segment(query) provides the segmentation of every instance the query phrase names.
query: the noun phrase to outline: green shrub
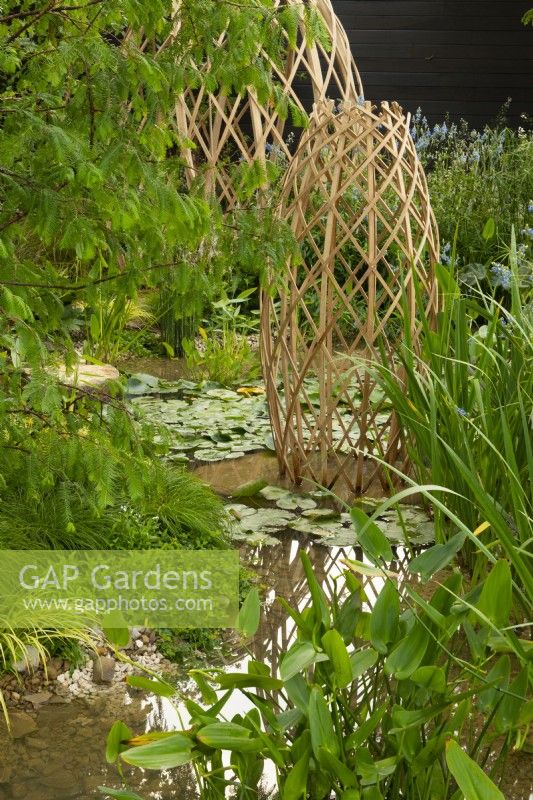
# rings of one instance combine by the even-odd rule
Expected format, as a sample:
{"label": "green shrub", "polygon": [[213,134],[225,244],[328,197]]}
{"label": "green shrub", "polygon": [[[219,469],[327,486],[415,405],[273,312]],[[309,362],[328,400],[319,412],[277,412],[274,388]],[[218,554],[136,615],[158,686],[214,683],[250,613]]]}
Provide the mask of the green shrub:
{"label": "green shrub", "polygon": [[[533,133],[524,129],[514,130],[500,125],[494,128],[488,126],[482,131],[469,130],[468,123],[436,125],[432,130],[419,110],[415,117],[412,132],[419,155],[427,171],[432,206],[435,213],[443,245],[445,258],[449,258],[449,250],[456,239],[460,261],[458,267],[479,263],[489,266],[492,261],[500,261],[501,243],[510,241],[513,226],[519,231],[531,229],[533,217],[530,208],[533,197]],[[494,226],[493,235],[487,238],[482,235],[490,219]]]}

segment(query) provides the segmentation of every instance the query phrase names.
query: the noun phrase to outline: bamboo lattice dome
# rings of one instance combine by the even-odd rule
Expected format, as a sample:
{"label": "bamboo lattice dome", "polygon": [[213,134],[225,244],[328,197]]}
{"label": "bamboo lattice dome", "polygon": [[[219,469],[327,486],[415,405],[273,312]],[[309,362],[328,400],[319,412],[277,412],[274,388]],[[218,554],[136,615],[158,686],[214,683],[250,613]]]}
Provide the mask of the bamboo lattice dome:
{"label": "bamboo lattice dome", "polygon": [[[437,308],[437,292],[432,267],[438,260],[438,233],[431,209],[425,176],[409,132],[409,121],[396,104],[383,104],[379,111],[369,105],[346,104],[337,112],[331,102],[315,107],[310,124],[286,173],[280,214],[289,221],[302,253],[302,263],[292,260],[283,275],[277,277],[263,299],[262,354],[273,433],[281,472],[299,484],[305,477],[331,488],[339,481],[352,493],[364,492],[381,472],[372,454],[398,465],[403,457],[401,437],[394,415],[384,407],[369,371],[353,365],[355,361],[377,355],[379,342],[383,339],[390,354],[391,369],[396,369],[393,352],[398,330],[397,319],[402,317],[402,286],[407,291],[409,324],[414,345],[420,333],[421,317],[431,318]],[[422,286],[423,307],[416,307],[415,280]]]}
{"label": "bamboo lattice dome", "polygon": [[[274,104],[261,104],[254,91],[250,90],[245,95],[226,96],[221,91],[210,93],[203,87],[197,90],[190,89],[177,99],[176,116],[178,128],[181,134],[194,142],[196,149],[183,152],[187,162],[186,176],[190,185],[195,179],[201,166],[207,194],[213,191],[228,209],[235,203],[235,192],[228,164],[240,159],[250,163],[255,160],[265,161],[267,150],[272,148],[289,159],[291,154],[286,140],[287,122],[280,116]],[[281,91],[302,113],[305,109],[297,88],[307,84],[311,86],[313,103],[324,101],[328,98],[355,102],[362,94],[362,86],[345,31],[333,10],[330,0],[276,0],[276,6],[291,5],[300,8],[300,21],[296,49],[289,48],[282,66],[270,61],[273,77]],[[304,7],[312,4],[322,16],[330,38],[330,48],[326,48],[318,41],[309,42],[305,36]],[[210,64],[204,64],[199,68],[208,73]],[[224,34],[219,41],[220,48],[224,46]]]}

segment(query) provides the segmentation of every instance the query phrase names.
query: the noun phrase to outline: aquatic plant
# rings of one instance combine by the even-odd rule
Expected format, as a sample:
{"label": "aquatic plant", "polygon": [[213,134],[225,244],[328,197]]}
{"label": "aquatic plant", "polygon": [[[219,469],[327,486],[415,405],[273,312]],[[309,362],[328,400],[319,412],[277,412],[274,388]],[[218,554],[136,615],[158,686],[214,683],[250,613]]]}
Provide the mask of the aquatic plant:
{"label": "aquatic plant", "polygon": [[[476,542],[466,542],[461,557],[472,570],[474,580],[484,575],[486,560],[482,545],[505,556],[513,566],[521,585],[532,596],[533,579],[529,561],[533,518],[533,455],[531,439],[531,421],[533,417],[533,342],[532,287],[522,285],[516,244],[512,242],[509,272],[502,273],[509,284],[508,298],[500,300],[495,293],[471,288],[465,296],[452,275],[454,267],[442,267],[439,276],[443,305],[434,331],[425,321],[421,350],[415,354],[406,328],[397,354],[404,370],[401,381],[393,376],[385,359],[369,367],[392,404],[407,435],[407,448],[417,482],[438,484],[451,490],[445,500],[447,507],[473,531],[478,530]],[[435,515],[437,541],[445,543],[454,533],[454,525],[436,508]]]}
{"label": "aquatic plant", "polygon": [[[230,787],[241,800],[253,800],[259,796],[258,785],[267,760],[274,771],[281,800],[341,798],[345,800],[391,798],[453,798],[458,786],[466,800],[502,800],[503,796],[488,776],[497,778],[516,734],[521,743],[533,710],[527,699],[530,686],[526,641],[517,638],[511,624],[513,589],[510,568],[505,560],[496,561],[481,586],[471,592],[458,570],[449,567],[460,545],[456,542],[427,550],[411,562],[410,571],[427,582],[438,572],[429,600],[416,581],[404,586],[402,594],[396,581],[393,553],[387,540],[366,514],[352,511],[361,544],[374,566],[346,560],[346,572],[336,583],[330,601],[318,583],[307,554],[300,553],[312,603],[303,611],[279,600],[295,625],[296,637],[280,662],[279,674],[273,674],[268,664],[250,660],[247,672],[229,673],[215,669],[192,670],[203,704],[181,695],[191,720],[184,729],[165,733],[151,732],[137,736],[121,722],[115,723],[108,736],[107,759],[146,768],[167,769],[190,763],[195,771],[202,798],[223,799]],[[242,606],[240,628],[250,636],[258,626],[259,611],[257,591],[253,590]],[[130,679],[131,684],[171,698],[176,688],[158,679]],[[372,574],[384,585],[372,607],[357,575]],[[238,691],[249,709],[225,719],[225,709]]]}

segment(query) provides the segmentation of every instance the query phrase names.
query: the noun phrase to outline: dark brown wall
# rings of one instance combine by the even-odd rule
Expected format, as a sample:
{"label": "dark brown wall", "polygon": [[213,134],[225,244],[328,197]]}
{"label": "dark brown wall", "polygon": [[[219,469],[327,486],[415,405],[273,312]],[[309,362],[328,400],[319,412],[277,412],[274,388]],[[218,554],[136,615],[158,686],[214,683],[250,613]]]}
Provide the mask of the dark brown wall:
{"label": "dark brown wall", "polygon": [[517,125],[522,111],[533,116],[533,28],[521,26],[521,18],[525,11],[533,6],[533,0],[410,0],[333,0],[333,5],[347,32],[355,59],[362,76],[367,98],[374,100],[398,100],[405,109],[414,112],[420,106],[431,121],[440,123],[448,112],[453,119],[465,118],[479,127],[494,118],[508,97],[512,98],[510,118]]}

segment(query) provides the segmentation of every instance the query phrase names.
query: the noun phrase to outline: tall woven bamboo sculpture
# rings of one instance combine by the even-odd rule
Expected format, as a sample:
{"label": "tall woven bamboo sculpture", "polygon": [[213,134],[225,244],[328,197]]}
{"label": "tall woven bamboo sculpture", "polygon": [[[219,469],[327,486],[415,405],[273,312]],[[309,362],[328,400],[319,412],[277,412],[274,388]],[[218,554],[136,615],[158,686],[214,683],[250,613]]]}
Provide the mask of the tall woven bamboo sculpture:
{"label": "tall woven bamboo sculpture", "polygon": [[[335,114],[332,102],[315,107],[309,126],[286,174],[281,213],[288,220],[301,247],[303,263],[292,262],[264,296],[262,326],[262,352],[271,420],[280,470],[298,484],[306,477],[331,488],[339,481],[352,493],[363,493],[382,472],[373,455],[393,464],[402,461],[401,435],[393,414],[386,408],[368,371],[362,367],[362,360],[377,355],[378,344],[384,337],[392,369],[396,369],[392,350],[399,334],[398,315],[402,316],[402,286],[406,287],[411,334],[415,345],[419,335],[421,317],[431,317],[436,312],[437,294],[432,267],[438,260],[438,233],[430,205],[425,176],[409,132],[409,122],[397,104],[382,104],[381,108],[347,103]],[[417,305],[414,284],[415,275],[423,288],[423,306]]]}
{"label": "tall woven bamboo sculpture", "polygon": [[[206,194],[215,193],[227,209],[231,209],[237,199],[230,166],[237,160],[265,162],[270,152],[289,159],[291,154],[285,138],[287,124],[275,103],[261,104],[252,89],[243,96],[226,96],[222,92],[211,93],[200,87],[199,91],[189,90],[176,102],[176,119],[180,133],[194,142],[196,149],[183,151],[187,163],[186,174],[189,185],[197,179],[200,170],[204,181]],[[288,48],[285,61],[281,66],[271,61],[272,74],[281,96],[291,101],[300,112],[304,112],[304,106],[298,90],[307,85],[311,88],[313,102],[325,101],[328,97],[355,102],[362,93],[361,83],[345,31],[333,10],[330,0],[275,0],[275,6],[291,5],[300,11],[300,21],[296,49]],[[326,48],[318,40],[310,43],[305,36],[304,11],[306,5],[315,7],[322,17],[330,39],[330,48]],[[210,64],[203,64],[199,68],[208,73]],[[218,44],[223,49],[225,40],[223,35]]]}

